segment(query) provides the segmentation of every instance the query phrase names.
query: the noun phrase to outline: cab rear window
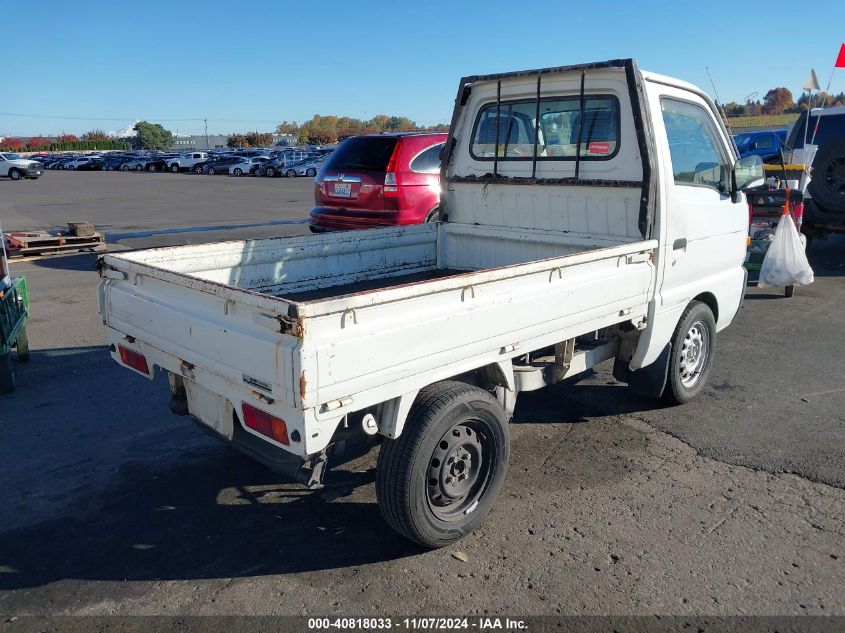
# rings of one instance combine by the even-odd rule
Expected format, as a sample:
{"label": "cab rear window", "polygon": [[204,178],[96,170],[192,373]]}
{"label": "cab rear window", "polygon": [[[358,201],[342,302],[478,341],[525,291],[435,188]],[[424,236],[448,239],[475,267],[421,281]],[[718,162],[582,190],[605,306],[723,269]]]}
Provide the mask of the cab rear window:
{"label": "cab rear window", "polygon": [[496,103],[490,103],[481,108],[475,123],[470,150],[471,155],[478,160],[533,160],[535,148],[535,130],[537,138],[537,160],[574,161],[579,154],[581,160],[608,160],[616,154],[619,144],[619,103],[615,96],[589,96],[584,99],[583,122],[580,96],[540,98],[539,126],[536,122],[537,102],[533,99],[501,102],[498,107]]}
{"label": "cab rear window", "polygon": [[364,136],[346,139],[333,153],[327,162],[325,169],[335,171],[385,171],[397,142],[397,137]]}

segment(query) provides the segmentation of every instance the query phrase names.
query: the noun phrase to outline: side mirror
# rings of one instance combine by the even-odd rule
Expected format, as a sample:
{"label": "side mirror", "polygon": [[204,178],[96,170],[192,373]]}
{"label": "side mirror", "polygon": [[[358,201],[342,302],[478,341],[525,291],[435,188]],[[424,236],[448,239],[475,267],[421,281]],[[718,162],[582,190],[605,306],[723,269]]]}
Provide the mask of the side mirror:
{"label": "side mirror", "polygon": [[760,185],[764,183],[763,163],[761,157],[757,155],[751,155],[738,159],[733,168],[733,197],[736,198],[736,192],[745,190],[753,186]]}

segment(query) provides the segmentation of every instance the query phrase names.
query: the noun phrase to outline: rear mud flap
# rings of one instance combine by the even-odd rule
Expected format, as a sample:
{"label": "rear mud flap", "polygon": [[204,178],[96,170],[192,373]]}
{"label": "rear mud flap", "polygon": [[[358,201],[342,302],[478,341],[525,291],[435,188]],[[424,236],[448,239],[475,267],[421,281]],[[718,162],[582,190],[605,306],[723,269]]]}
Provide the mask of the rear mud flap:
{"label": "rear mud flap", "polygon": [[645,397],[654,398],[660,397],[664,390],[668,376],[668,369],[671,352],[671,344],[667,344],[656,360],[651,364],[637,370],[629,370],[629,364],[618,359],[614,362],[613,377],[621,382],[626,382],[633,391]]}

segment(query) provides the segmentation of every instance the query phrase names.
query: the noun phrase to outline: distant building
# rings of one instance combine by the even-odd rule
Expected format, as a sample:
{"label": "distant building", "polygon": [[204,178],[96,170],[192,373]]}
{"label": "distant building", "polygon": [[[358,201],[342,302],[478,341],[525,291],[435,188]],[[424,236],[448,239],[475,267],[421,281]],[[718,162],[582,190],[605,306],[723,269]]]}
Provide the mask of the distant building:
{"label": "distant building", "polygon": [[197,135],[181,136],[174,136],[170,150],[175,151],[205,150],[210,149],[223,149],[227,147],[227,142],[228,136],[210,134],[207,136],[202,133]]}
{"label": "distant building", "polygon": [[297,144],[298,137],[294,134],[273,134],[273,141],[275,146],[293,146]]}

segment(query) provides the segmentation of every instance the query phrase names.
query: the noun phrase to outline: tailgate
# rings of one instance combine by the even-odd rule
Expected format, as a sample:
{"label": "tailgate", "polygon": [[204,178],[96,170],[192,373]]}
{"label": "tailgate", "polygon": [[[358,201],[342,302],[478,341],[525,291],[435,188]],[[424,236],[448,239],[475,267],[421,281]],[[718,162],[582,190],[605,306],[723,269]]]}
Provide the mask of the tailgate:
{"label": "tailgate", "polygon": [[198,367],[240,386],[255,389],[290,406],[299,406],[298,390],[293,379],[295,354],[301,341],[293,333],[296,328],[283,316],[288,304],[274,298],[122,259],[109,254],[102,259],[101,274],[105,279],[99,290],[100,311],[105,325],[177,358],[179,366],[166,368],[177,371]]}

